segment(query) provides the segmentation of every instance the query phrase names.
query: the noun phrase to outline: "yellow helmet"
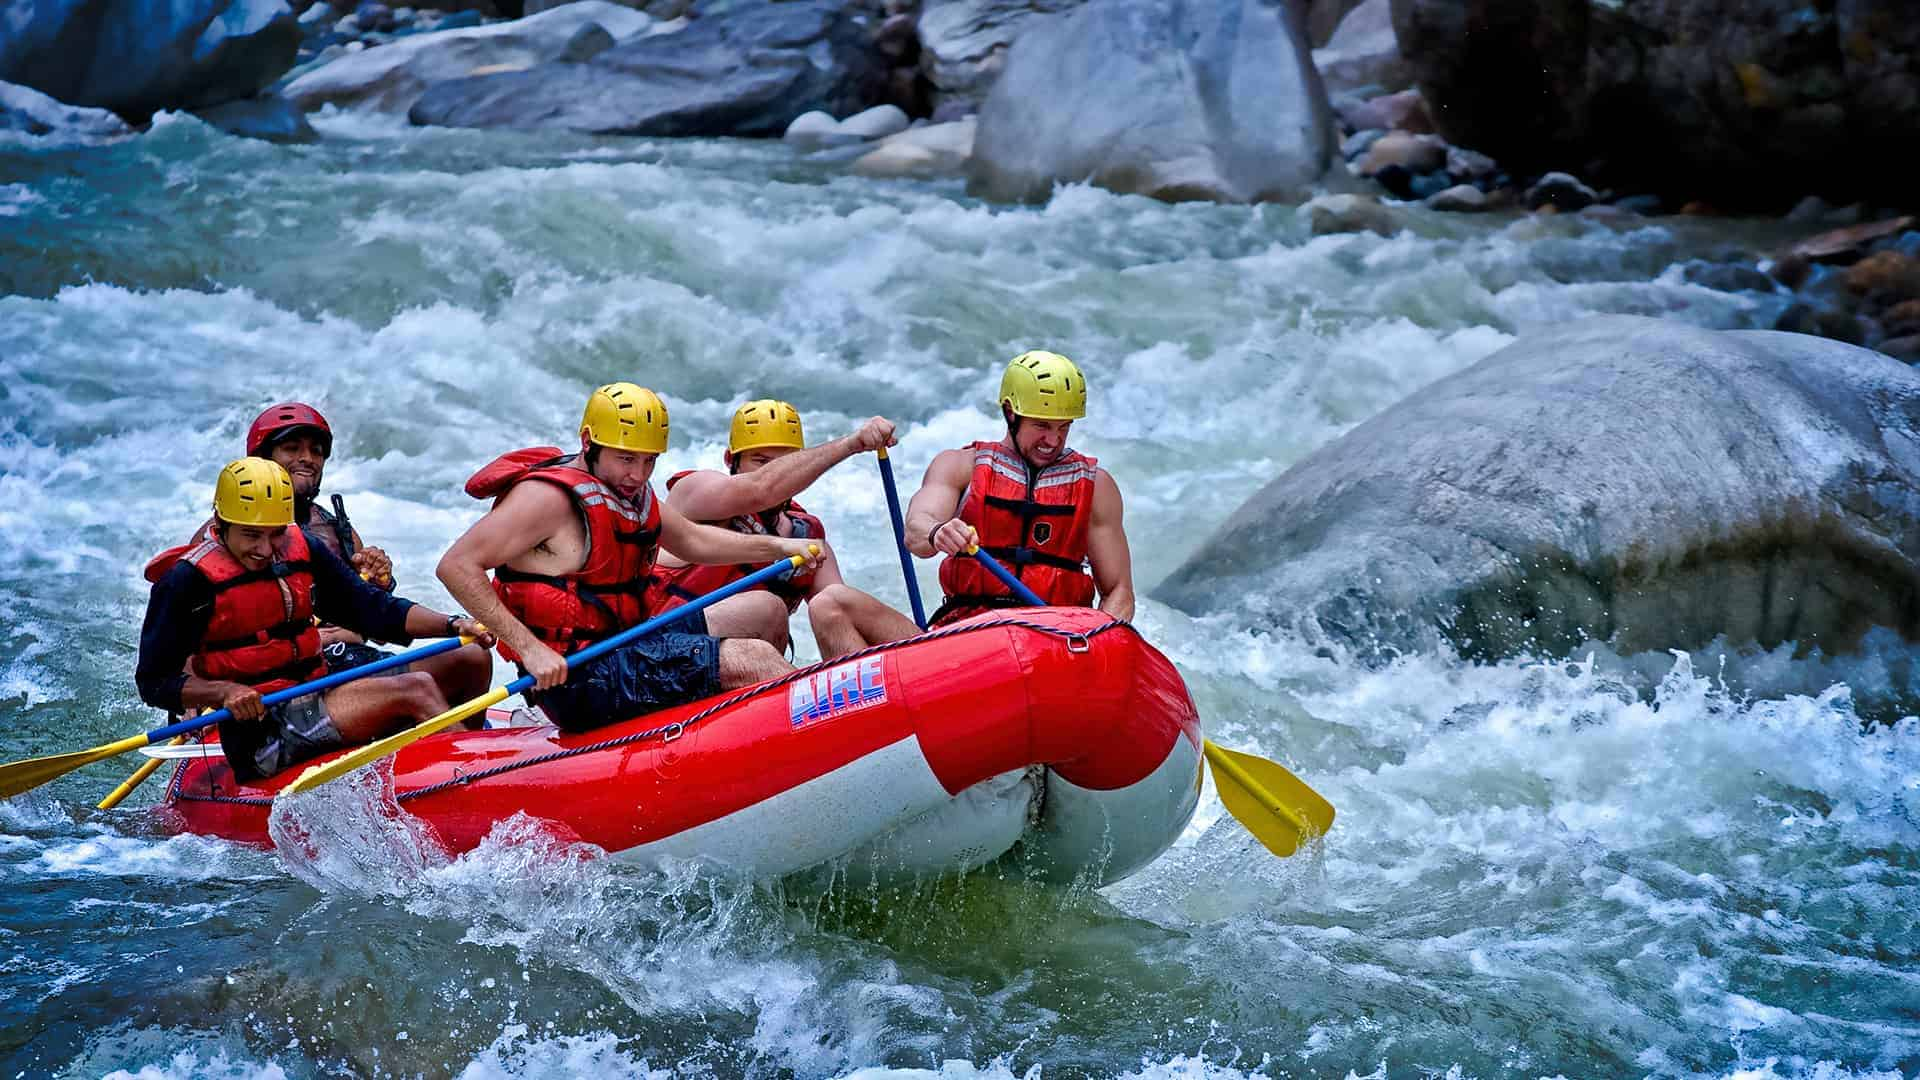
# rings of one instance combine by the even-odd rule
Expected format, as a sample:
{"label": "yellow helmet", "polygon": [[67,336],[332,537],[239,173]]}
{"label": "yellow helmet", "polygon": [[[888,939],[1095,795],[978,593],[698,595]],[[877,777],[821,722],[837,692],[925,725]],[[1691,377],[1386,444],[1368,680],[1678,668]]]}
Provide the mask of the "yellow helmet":
{"label": "yellow helmet", "polygon": [[221,470],[216,483],[213,514],[221,521],[244,526],[275,527],[292,525],[294,521],[294,500],[292,480],[286,470],[276,462],[262,458],[248,457],[233,461]]}
{"label": "yellow helmet", "polygon": [[804,449],[805,443],[801,419],[796,409],[790,403],[769,399],[762,399],[743,404],[736,412],[732,420],[728,450],[736,454],[746,450],[773,447]]}
{"label": "yellow helmet", "polygon": [[1047,351],[1035,350],[1020,354],[1009,363],[1002,380],[999,395],[1000,402],[1018,416],[1046,420],[1075,420],[1085,417],[1087,394],[1085,380],[1076,365],[1065,356]]}
{"label": "yellow helmet", "polygon": [[666,451],[669,435],[668,413],[664,402],[654,392],[629,382],[616,382],[601,386],[593,392],[585,408],[580,431],[592,444],[622,450],[657,454]]}

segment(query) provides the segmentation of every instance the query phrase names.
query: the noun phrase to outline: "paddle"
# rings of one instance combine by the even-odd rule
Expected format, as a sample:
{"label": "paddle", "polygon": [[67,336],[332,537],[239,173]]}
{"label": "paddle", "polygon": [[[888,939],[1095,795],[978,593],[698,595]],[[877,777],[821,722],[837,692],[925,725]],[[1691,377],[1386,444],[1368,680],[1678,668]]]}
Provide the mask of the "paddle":
{"label": "paddle", "polygon": [[[509,696],[533,688],[536,681],[530,674],[450,709],[418,725],[352,751],[330,761],[309,767],[278,793],[282,795],[303,793],[394,753],[412,743],[437,732],[499,702]],[[795,555],[771,564],[751,574],[599,642],[567,657],[570,671],[651,632],[731,596],[756,587],[783,574],[789,574],[805,563],[806,556]],[[817,556],[819,545],[810,545],[811,551]]]}
{"label": "paddle", "polygon": [[[211,726],[231,717],[229,710],[219,709],[208,713],[90,749],[0,765],[0,798],[11,798],[89,764]],[[265,695],[261,701],[268,707],[312,693],[323,692],[351,681],[459,648],[471,642],[471,637],[442,639],[430,645]]]}
{"label": "paddle", "polygon": [[[105,810],[114,809],[134,790],[147,780],[161,765],[161,760],[156,757],[143,763],[124,781],[97,804],[96,809]],[[184,740],[185,736],[177,736],[168,742],[168,746],[175,746]]]}
{"label": "paddle", "polygon": [[911,556],[906,546],[903,519],[896,484],[886,448],[882,447],[877,452],[878,461],[909,598],[915,622],[923,631],[928,625]]}
{"label": "paddle", "polygon": [[[1268,851],[1282,858],[1293,854],[1303,840],[1327,834],[1336,814],[1332,805],[1282,765],[1248,753],[1226,749],[1203,737],[1203,753],[1210,766],[1224,807],[1252,833]],[[978,560],[1020,599],[1034,606],[1047,606],[1035,593],[989,554],[972,545],[966,552]]]}

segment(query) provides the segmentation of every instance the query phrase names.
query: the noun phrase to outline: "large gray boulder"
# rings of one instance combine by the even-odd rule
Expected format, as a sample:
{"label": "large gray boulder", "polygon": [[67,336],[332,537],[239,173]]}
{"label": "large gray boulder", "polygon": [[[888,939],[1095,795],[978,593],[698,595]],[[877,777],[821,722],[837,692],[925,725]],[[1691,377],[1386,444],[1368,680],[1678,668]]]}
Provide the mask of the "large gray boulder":
{"label": "large gray boulder", "polygon": [[1392,22],[1390,0],[1366,0],[1346,15],[1325,46],[1314,49],[1312,57],[1331,96],[1337,97],[1346,92],[1390,93],[1406,89],[1413,84],[1413,70],[1400,54]]}
{"label": "large gray boulder", "polygon": [[580,0],[510,22],[412,35],[381,46],[341,57],[301,76],[284,87],[283,96],[308,112],[329,104],[344,108],[404,114],[432,84],[467,77],[477,70],[518,70],[559,59],[579,32],[596,25],[618,41],[648,33],[658,24],[646,14],[607,0]]}
{"label": "large gray boulder", "polygon": [[1433,647],[1445,638],[1473,657],[1567,652],[1592,639],[1626,652],[1699,647],[1715,639],[1846,650],[1874,625],[1920,639],[1920,372],[1878,353],[1820,338],[1770,331],[1712,331],[1632,316],[1606,316],[1531,335],[1383,412],[1296,464],[1249,500],[1153,595],[1190,612],[1235,609],[1259,623],[1335,640],[1362,651]]}
{"label": "large gray boulder", "polygon": [[917,19],[921,69],[933,89],[937,109],[956,114],[978,111],[1004,66],[1007,49],[1024,32],[1044,16],[1079,8],[1087,0],[925,0]]}
{"label": "large gray boulder", "polygon": [[1335,135],[1324,91],[1308,55],[1299,10],[1283,0],[1104,0],[1029,28],[1010,49],[1006,66],[981,112],[968,190],[991,200],[1044,200],[1058,183],[1087,181],[1112,190],[1166,199],[1241,202],[1298,197],[1324,174],[1333,157]]}
{"label": "large gray boulder", "polygon": [[1783,206],[1811,191],[1843,203],[1865,198],[1900,206],[1911,201],[1911,178],[1887,156],[1920,130],[1920,21],[1910,0],[1635,0],[1631,4],[1577,0],[1393,0],[1393,18],[1401,47],[1447,141],[1479,149],[1520,169],[1574,168],[1593,179],[1585,164],[1599,159],[1610,166],[1606,182],[1667,191],[1680,196],[1707,194],[1719,205]]}
{"label": "large gray boulder", "polygon": [[300,36],[292,9],[282,0],[7,0],[0,4],[0,80],[26,85],[70,104],[105,108],[141,120],[156,110],[200,108],[255,95],[293,65]]}
{"label": "large gray boulder", "polygon": [[86,141],[129,135],[133,130],[113,112],[101,109],[70,106],[34,89],[7,82],[0,82],[0,132]]}
{"label": "large gray boulder", "polygon": [[881,102],[887,91],[887,73],[869,43],[878,21],[863,8],[836,0],[774,0],[700,16],[677,34],[626,42],[583,63],[546,63],[525,71],[475,76],[438,84],[424,93],[408,114],[415,124],[483,128],[556,129],[588,133],[663,136],[724,135],[779,137],[800,114],[817,110],[844,117]]}

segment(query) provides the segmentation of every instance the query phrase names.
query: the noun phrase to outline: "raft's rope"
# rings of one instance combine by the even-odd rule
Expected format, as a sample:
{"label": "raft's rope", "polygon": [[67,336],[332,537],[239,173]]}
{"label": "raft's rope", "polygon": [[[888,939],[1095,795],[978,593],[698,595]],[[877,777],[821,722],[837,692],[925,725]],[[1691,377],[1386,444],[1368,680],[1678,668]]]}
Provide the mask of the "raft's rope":
{"label": "raft's rope", "polygon": [[[696,724],[741,703],[785,687],[825,669],[909,645],[1003,627],[1016,627],[1069,641],[1085,641],[1116,628],[1134,629],[1128,621],[1115,619],[1085,632],[1072,631],[1015,617],[1000,618],[930,631],[912,637],[884,643],[798,669],[774,680],[747,688],[686,719],[611,739],[506,763],[396,795],[397,801],[404,802],[516,770],[632,744],[673,732],[673,739]],[[179,789],[182,768],[177,770],[173,796],[176,800],[255,805],[272,805],[272,797],[189,794]]]}

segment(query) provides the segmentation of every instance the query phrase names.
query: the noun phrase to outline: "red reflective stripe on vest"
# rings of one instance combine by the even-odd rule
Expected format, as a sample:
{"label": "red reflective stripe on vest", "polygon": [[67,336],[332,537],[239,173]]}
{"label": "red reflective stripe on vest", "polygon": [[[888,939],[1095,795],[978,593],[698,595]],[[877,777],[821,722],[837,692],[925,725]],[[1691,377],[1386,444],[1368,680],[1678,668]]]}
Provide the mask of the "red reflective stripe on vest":
{"label": "red reflective stripe on vest", "polygon": [[[1091,606],[1096,594],[1095,581],[1085,569],[1098,463],[1093,458],[1071,451],[1036,475],[1018,455],[1000,443],[973,442],[974,468],[956,516],[978,530],[978,542],[1051,606]],[[941,564],[938,577],[947,599],[1008,596],[1011,592],[974,558],[950,555]],[[1035,504],[1040,512],[1029,515],[1003,504]],[[1046,508],[1059,508],[1060,513],[1045,513]]]}
{"label": "red reflective stripe on vest", "polygon": [[[318,632],[313,623],[313,579],[310,570],[290,568],[280,575],[259,577],[248,571],[211,533],[178,558],[195,567],[214,588],[213,614],[191,665],[200,678],[244,683],[265,694],[314,678],[323,673]],[[311,555],[302,530],[290,527],[275,544],[275,566],[305,567]]]}
{"label": "red reflective stripe on vest", "polygon": [[[551,647],[565,655],[645,620],[650,611],[646,591],[655,560],[660,524],[660,510],[651,486],[644,489],[637,504],[626,500],[587,471],[573,464],[574,456],[555,456],[545,447],[516,451],[495,460],[468,480],[467,492],[481,498],[502,495],[517,483],[530,480],[554,484],[565,490],[582,516],[587,533],[588,553],[583,568],[561,575],[524,575],[503,567],[495,570],[494,589],[512,614]],[[509,661],[517,661],[518,656],[502,642],[499,650]]]}

